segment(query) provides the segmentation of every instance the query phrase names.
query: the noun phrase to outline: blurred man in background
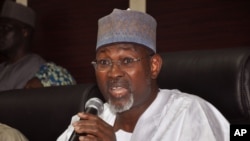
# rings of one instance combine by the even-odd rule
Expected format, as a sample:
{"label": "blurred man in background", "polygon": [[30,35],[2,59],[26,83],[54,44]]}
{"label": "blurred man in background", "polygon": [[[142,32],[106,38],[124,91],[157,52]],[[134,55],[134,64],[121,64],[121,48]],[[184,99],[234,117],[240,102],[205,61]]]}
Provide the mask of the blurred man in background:
{"label": "blurred man in background", "polygon": [[20,4],[14,2],[9,0],[6,0],[2,8],[0,15],[0,55],[4,58],[4,62],[0,63],[0,91],[15,89],[20,89],[24,87],[28,80],[32,78],[39,69],[39,67],[46,61],[38,55],[31,52],[31,46],[30,48],[33,33],[35,26],[35,12],[30,8]]}

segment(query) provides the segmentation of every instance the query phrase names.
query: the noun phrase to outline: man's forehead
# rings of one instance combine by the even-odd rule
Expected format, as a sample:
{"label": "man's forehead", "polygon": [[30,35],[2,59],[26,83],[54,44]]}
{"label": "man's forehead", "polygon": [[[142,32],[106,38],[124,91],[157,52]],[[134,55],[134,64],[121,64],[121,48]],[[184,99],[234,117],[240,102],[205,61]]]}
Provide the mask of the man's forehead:
{"label": "man's forehead", "polygon": [[120,44],[112,44],[105,46],[102,47],[97,50],[98,53],[106,52],[115,51],[132,51],[137,52],[139,50],[140,46],[134,44],[122,43]]}
{"label": "man's forehead", "polygon": [[0,18],[0,24],[7,24],[18,25],[22,25],[22,23],[16,20],[8,18]]}

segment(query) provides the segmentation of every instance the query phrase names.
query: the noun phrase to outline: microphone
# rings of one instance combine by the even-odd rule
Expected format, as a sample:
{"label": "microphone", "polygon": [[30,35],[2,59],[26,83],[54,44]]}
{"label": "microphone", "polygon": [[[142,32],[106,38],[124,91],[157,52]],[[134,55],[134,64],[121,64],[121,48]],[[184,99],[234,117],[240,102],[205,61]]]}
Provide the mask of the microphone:
{"label": "microphone", "polygon": [[[89,113],[95,115],[100,115],[103,111],[104,107],[103,106],[103,102],[98,98],[95,97],[90,99],[86,102],[85,107],[85,113]],[[69,141],[79,141],[79,134],[77,134],[74,130],[70,137]],[[82,134],[85,135],[87,134]]]}

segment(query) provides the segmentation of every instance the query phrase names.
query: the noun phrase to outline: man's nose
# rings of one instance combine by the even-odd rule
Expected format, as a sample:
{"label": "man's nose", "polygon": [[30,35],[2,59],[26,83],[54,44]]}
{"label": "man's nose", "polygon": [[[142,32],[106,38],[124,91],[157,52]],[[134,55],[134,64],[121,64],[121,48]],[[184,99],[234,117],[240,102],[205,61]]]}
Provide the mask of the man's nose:
{"label": "man's nose", "polygon": [[112,66],[111,64],[110,68],[108,72],[108,76],[111,77],[115,78],[118,77],[124,76],[124,72],[121,68],[121,64],[118,60],[118,62],[112,62]]}

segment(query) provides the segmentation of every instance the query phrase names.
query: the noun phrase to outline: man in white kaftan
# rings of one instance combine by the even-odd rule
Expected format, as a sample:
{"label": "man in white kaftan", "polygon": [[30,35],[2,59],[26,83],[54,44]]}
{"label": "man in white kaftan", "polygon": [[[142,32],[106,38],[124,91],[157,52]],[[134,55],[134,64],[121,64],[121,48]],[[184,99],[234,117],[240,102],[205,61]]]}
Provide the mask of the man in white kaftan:
{"label": "man in white kaftan", "polygon": [[[215,107],[206,101],[199,97],[181,92],[177,90],[167,90],[162,89],[155,100],[139,119],[133,133],[129,133],[121,130],[119,130],[116,134],[117,141],[229,141],[229,124],[228,122]],[[107,102],[104,106],[104,111],[102,115],[100,115],[101,118],[111,125],[113,126],[116,116],[109,110]],[[71,124],[68,128],[56,141],[68,141],[68,140],[74,129]],[[72,119],[71,123],[72,123],[80,119],[75,115]]]}
{"label": "man in white kaftan", "polygon": [[217,109],[208,102],[194,95],[183,93],[177,90],[160,89],[157,84],[157,78],[162,66],[162,59],[160,55],[156,53],[156,20],[151,16],[145,13],[131,10],[124,10],[114,9],[112,13],[98,20],[98,33],[96,51],[96,58],[92,63],[95,69],[95,73],[98,87],[107,102],[104,107],[104,111],[99,117],[88,113],[79,113],[73,118],[71,123],[67,130],[56,140],[59,141],[68,141],[73,131],[77,132],[80,140],[97,141],[229,141],[229,123]]}

